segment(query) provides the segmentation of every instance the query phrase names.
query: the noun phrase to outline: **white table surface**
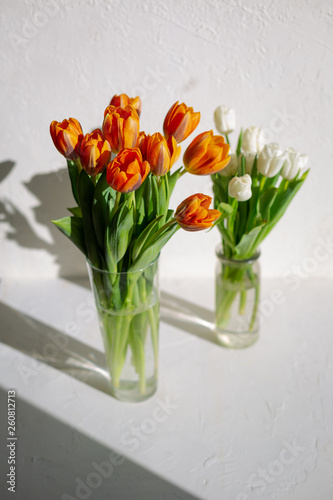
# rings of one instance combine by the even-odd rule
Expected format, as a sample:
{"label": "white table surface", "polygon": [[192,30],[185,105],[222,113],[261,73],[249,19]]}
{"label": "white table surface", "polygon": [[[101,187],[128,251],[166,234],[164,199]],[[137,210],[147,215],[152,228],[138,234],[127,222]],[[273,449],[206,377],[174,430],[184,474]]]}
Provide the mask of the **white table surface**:
{"label": "white table surface", "polygon": [[[279,280],[262,281],[262,322],[260,338],[252,347],[241,350],[228,350],[214,343],[211,328],[214,303],[214,284],[209,280],[163,281],[160,335],[160,365],[158,392],[146,402],[133,404],[119,402],[109,395],[102,353],[103,349],[91,292],[86,282],[78,283],[63,280],[3,281],[0,286],[1,329],[0,334],[1,444],[1,498],[64,500],[82,499],[115,500],[253,500],[331,500],[333,495],[333,281],[308,278],[297,289]],[[6,491],[5,476],[7,472],[6,419],[8,388],[17,391],[17,455],[18,469],[15,495]],[[278,295],[280,304],[274,304]]]}

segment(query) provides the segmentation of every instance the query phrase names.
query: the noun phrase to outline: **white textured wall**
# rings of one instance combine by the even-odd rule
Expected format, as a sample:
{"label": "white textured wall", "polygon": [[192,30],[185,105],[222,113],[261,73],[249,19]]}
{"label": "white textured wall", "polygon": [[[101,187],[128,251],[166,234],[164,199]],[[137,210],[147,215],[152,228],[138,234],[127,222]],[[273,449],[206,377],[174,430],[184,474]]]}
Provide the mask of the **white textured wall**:
{"label": "white textured wall", "polygon": [[[197,133],[213,127],[212,115],[215,107],[222,103],[236,108],[239,126],[259,125],[268,129],[269,139],[279,141],[284,147],[292,146],[310,156],[311,174],[281,222],[263,245],[263,270],[265,275],[280,275],[297,264],[308,270],[320,237],[333,239],[333,214],[331,192],[333,173],[330,157],[332,150],[332,68],[331,59],[333,10],[331,0],[279,0],[268,2],[264,0],[104,0],[74,1],[1,0],[0,19],[1,52],[0,56],[1,100],[0,186],[1,276],[73,275],[85,272],[84,262],[75,248],[51,227],[50,219],[61,217],[72,203],[66,174],[61,169],[66,165],[53,146],[49,136],[49,122],[72,116],[78,118],[86,131],[101,124],[104,109],[114,93],[140,94],[143,101],[142,128],[149,132],[161,130],[164,116],[172,103],[179,99],[201,111],[202,117]],[[213,275],[214,249],[219,239],[218,231],[206,234],[179,232],[163,251],[162,276]],[[186,175],[177,186],[172,202],[173,206],[195,191],[210,192],[210,179]],[[333,276],[332,256],[312,265],[311,275]]]}

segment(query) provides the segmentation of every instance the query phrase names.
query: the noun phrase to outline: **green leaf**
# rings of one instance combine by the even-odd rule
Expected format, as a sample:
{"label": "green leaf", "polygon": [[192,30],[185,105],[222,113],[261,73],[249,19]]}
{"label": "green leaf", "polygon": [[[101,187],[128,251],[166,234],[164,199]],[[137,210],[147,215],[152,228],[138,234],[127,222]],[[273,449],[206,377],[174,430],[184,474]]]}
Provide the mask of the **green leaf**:
{"label": "green leaf", "polygon": [[235,236],[236,242],[239,242],[246,229],[246,225],[248,218],[249,207],[250,205],[248,201],[238,202],[238,217],[237,226],[235,229]]}
{"label": "green leaf", "polygon": [[272,223],[274,220],[278,221],[285,212],[291,201],[303,183],[308,173],[308,171],[303,174],[301,179],[288,182],[284,180],[279,187],[277,195],[271,208],[271,217]]}
{"label": "green leaf", "polygon": [[246,171],[246,165],[245,156],[243,153],[241,157],[240,168],[240,176],[244,176]]}
{"label": "green leaf", "polygon": [[166,223],[170,221],[174,214],[174,210],[170,209],[168,209],[165,222],[166,222]]}
{"label": "green leaf", "polygon": [[156,215],[161,215],[159,212],[160,203],[159,196],[159,192],[157,183],[157,179],[153,174],[151,178],[151,182],[152,194],[151,192],[153,207],[153,213]]}
{"label": "green leaf", "polygon": [[170,196],[169,189],[168,176],[167,174],[165,175],[160,177],[158,188],[159,194],[159,213],[156,215],[161,215],[166,214],[169,204],[169,200]]}
{"label": "green leaf", "polygon": [[106,225],[106,221],[107,217],[108,207],[112,209],[114,205],[115,201],[116,194],[114,190],[110,188],[106,180],[106,170],[104,170],[99,179],[96,185],[94,192],[92,210],[92,215],[94,228],[97,240],[101,253],[105,252],[104,251],[104,246]]}
{"label": "green leaf", "polygon": [[211,177],[213,182],[214,202],[214,207],[216,210],[220,202],[224,202],[227,203],[228,201],[228,190],[229,178],[218,173],[217,174],[213,174]]}
{"label": "green leaf", "polygon": [[270,222],[264,225],[258,235],[255,245],[258,246],[265,238],[274,227],[284,214],[287,208],[307,177],[309,171],[306,171],[300,179],[289,182],[285,180],[282,181],[278,189],[278,192],[272,205],[270,211]]}
{"label": "green leaf", "polygon": [[264,191],[261,195],[259,199],[260,201],[260,209],[261,217],[268,222],[270,222],[270,213],[272,205],[277,195],[278,189],[274,187],[270,187],[270,188]]}
{"label": "green leaf", "polygon": [[113,253],[113,249],[110,244],[111,238],[112,230],[109,224],[107,224],[105,234],[105,240],[104,244],[105,252],[105,258],[107,269],[108,269],[110,273],[116,273],[117,271],[117,263],[115,255]]}
{"label": "green leaf", "polygon": [[75,161],[67,160],[67,163],[69,175],[71,183],[72,191],[75,200],[79,205],[78,186],[79,169]]}
{"label": "green leaf", "polygon": [[107,237],[107,250],[111,255],[111,263],[114,268],[114,261],[117,265],[124,256],[130,243],[132,235],[134,222],[134,211],[133,198],[129,197],[126,201],[122,203],[108,226]]}
{"label": "green leaf", "polygon": [[235,250],[235,255],[240,259],[251,258],[256,248],[255,243],[258,236],[262,228],[265,223],[263,223],[256,227],[249,232],[244,234],[241,238],[240,242],[236,245]]}
{"label": "green leaf", "polygon": [[152,198],[152,187],[151,187],[153,175],[150,173],[143,184],[144,185],[143,196],[144,201],[145,205],[145,213],[146,219],[149,223],[155,216],[156,214],[156,211],[154,216],[154,210]]}
{"label": "green leaf", "polygon": [[101,268],[101,258],[98,249],[98,245],[94,229],[92,215],[92,207],[95,187],[94,186],[85,170],[81,170],[78,180],[78,189],[79,203],[81,208],[85,242],[87,250],[88,258],[95,267]]}
{"label": "green leaf", "polygon": [[223,221],[221,221],[217,226],[218,228],[221,233],[223,241],[231,248],[233,253],[234,253],[234,249],[235,245],[233,237],[230,233],[225,227],[223,223]]}
{"label": "green leaf", "polygon": [[158,226],[159,221],[161,220],[163,216],[162,215],[151,221],[136,240],[132,251],[132,260],[135,261],[138,257],[146,241],[153,231],[154,228],[155,230]]}
{"label": "green leaf", "polygon": [[169,171],[167,175],[168,175],[169,193],[169,197],[170,197],[172,193],[179,178],[180,173],[183,167],[181,167],[171,174]]}
{"label": "green leaf", "polygon": [[158,256],[161,250],[167,242],[179,228],[178,223],[170,226],[157,237],[153,239],[152,243],[144,247],[143,251],[139,254],[138,258],[134,261],[130,267],[129,271],[134,271],[142,269],[147,266],[155,260]]}
{"label": "green leaf", "polygon": [[256,154],[252,167],[251,174],[252,182],[252,186],[255,187],[259,184],[258,181],[257,177],[258,173],[257,170],[257,156]]}
{"label": "green leaf", "polygon": [[238,205],[238,201],[234,198],[230,198],[229,196],[229,204],[232,206],[233,210],[233,211],[229,218],[228,216],[227,223],[227,229],[229,233],[230,234],[234,234],[234,230],[237,213]]}
{"label": "green leaf", "polygon": [[219,219],[220,221],[225,218],[230,216],[233,213],[234,209],[231,205],[227,203],[222,202],[218,205],[217,209],[221,214],[220,218]]}
{"label": "green leaf", "polygon": [[249,208],[246,227],[245,231],[248,232],[252,230],[256,225],[256,221],[260,218],[260,205],[259,201],[260,191],[260,186],[258,185],[253,187],[252,188],[252,195],[250,199],[249,200]]}
{"label": "green leaf", "polygon": [[275,187],[280,177],[280,174],[282,170],[282,167],[279,172],[274,176],[270,178],[266,178],[265,181],[264,185],[263,190],[265,190],[271,187]]}
{"label": "green leaf", "polygon": [[85,243],[83,226],[82,219],[83,218],[75,217],[68,216],[61,219],[56,220],[52,221],[55,226],[75,244],[79,249],[87,258],[87,251]]}
{"label": "green leaf", "polygon": [[68,208],[69,211],[76,217],[82,218],[82,214],[81,209],[80,207],[71,207],[73,208]]}
{"label": "green leaf", "polygon": [[237,156],[239,156],[241,152],[242,142],[243,134],[243,130],[241,129],[238,140],[237,149],[236,147],[236,152]]}

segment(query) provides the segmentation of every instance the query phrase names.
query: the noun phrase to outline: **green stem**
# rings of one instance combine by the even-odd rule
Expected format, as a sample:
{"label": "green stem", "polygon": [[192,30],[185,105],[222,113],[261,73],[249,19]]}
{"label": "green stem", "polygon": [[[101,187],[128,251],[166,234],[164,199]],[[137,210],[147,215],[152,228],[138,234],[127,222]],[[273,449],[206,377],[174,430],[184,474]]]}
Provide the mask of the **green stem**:
{"label": "green stem", "polygon": [[244,315],[245,314],[246,304],[247,294],[246,290],[242,290],[240,293],[240,297],[239,312],[240,315]]}
{"label": "green stem", "polygon": [[120,201],[122,192],[117,192],[114,206],[112,212],[112,216],[115,215],[119,206]]}
{"label": "green stem", "polygon": [[160,228],[158,230],[149,241],[146,246],[151,246],[155,240],[159,237],[161,233],[163,233],[166,229],[172,225],[178,224],[178,223],[173,217],[171,220],[166,223]]}
{"label": "green stem", "polygon": [[130,323],[133,316],[125,313],[128,308],[131,304],[134,288],[136,282],[134,280],[130,282],[128,290],[127,295],[124,301],[124,314],[120,314],[117,316],[116,325],[114,348],[112,354],[112,382],[115,387],[119,387],[119,381],[121,373],[126,357]]}
{"label": "green stem", "polygon": [[132,330],[130,333],[130,338],[129,340],[131,345],[133,358],[136,371],[139,376],[139,385],[140,393],[145,395],[146,389],[146,374],[145,353],[144,344],[140,336],[136,332]]}
{"label": "green stem", "polygon": [[154,307],[150,307],[148,310],[149,323],[150,325],[154,355],[154,360],[155,370],[157,370],[158,366],[158,320],[156,317]]}
{"label": "green stem", "polygon": [[257,313],[259,305],[260,297],[260,278],[256,277],[252,269],[253,268],[251,268],[249,273],[253,284],[254,283],[256,282],[255,289],[255,299],[254,306],[251,319],[250,322],[249,331],[252,331],[256,323],[257,317]]}
{"label": "green stem", "polygon": [[218,302],[216,306],[216,310],[217,318],[216,322],[218,328],[223,329],[227,327],[230,320],[231,307],[236,297],[238,292],[230,291],[224,291],[223,297]]}

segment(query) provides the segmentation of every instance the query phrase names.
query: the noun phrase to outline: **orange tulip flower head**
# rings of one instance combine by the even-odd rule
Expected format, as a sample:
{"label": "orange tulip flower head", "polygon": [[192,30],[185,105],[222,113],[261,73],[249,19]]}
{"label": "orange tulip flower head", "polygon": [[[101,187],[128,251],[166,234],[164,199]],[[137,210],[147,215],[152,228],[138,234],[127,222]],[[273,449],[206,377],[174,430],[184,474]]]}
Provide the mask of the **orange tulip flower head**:
{"label": "orange tulip flower head", "polygon": [[85,135],[81,142],[77,146],[76,150],[80,158],[81,164],[88,174],[92,176],[97,175],[103,171],[111,159],[111,147],[108,141],[105,140],[100,129],[96,129],[90,133]]}
{"label": "orange tulip flower head", "polygon": [[103,126],[103,134],[106,139],[110,143],[112,152],[117,153],[125,148],[134,148],[137,142],[139,131],[139,118],[137,113],[131,106],[117,107],[110,105],[105,110]]}
{"label": "orange tulip flower head", "polygon": [[187,107],[184,103],[178,104],[178,100],[170,109],[167,114],[164,121],[163,128],[165,138],[168,139],[172,135],[178,143],[183,141],[192,133],[199,123],[200,119],[200,112],[194,112],[192,107]]}
{"label": "orange tulip flower head", "polygon": [[76,147],[83,137],[82,128],[80,124],[77,119],[71,118],[67,119],[66,119],[61,122],[53,121],[50,125],[50,133],[55,146],[60,153],[68,160],[75,160],[79,157],[75,150]]}
{"label": "orange tulip flower head", "polygon": [[115,190],[122,193],[128,193],[138,189],[147,176],[150,170],[148,162],[142,160],[142,156],[140,150],[137,148],[129,149],[131,148],[125,148],[119,153],[113,161],[111,161],[107,167],[107,176],[106,174],[107,183]]}
{"label": "orange tulip flower head", "polygon": [[219,211],[214,209],[209,209],[212,199],[211,197],[199,193],[191,196],[184,200],[177,208],[174,217],[180,226],[187,231],[198,231],[210,228],[213,224],[221,215]]}
{"label": "orange tulip flower head", "polygon": [[225,141],[223,136],[214,136],[212,131],[207,131],[197,136],[191,143],[186,150],[183,158],[184,166],[189,173],[196,175],[210,175],[218,172],[228,165],[230,158],[229,154],[230,146]]}
{"label": "orange tulip flower head", "polygon": [[114,95],[110,101],[110,105],[112,105],[116,107],[123,107],[123,108],[129,105],[130,106],[136,110],[138,114],[138,116],[140,116],[142,107],[142,103],[140,97],[138,96],[134,98],[130,98],[125,94],[121,94],[119,95]]}

